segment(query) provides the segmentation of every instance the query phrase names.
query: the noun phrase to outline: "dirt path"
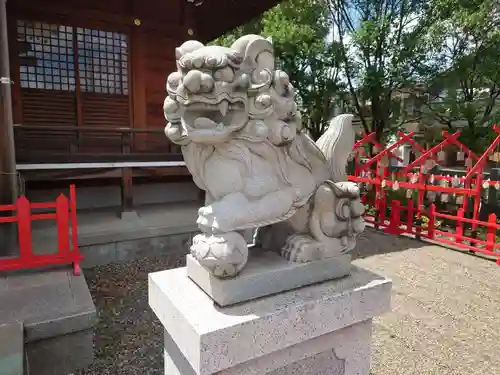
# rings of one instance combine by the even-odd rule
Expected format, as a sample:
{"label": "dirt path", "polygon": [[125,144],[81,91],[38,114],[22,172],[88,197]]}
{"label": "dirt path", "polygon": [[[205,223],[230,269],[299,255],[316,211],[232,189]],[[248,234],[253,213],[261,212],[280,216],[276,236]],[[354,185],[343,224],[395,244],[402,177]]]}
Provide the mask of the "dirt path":
{"label": "dirt path", "polygon": [[464,375],[500,375],[500,363],[495,358],[500,349],[500,333],[497,326],[500,321],[500,267],[493,262],[437,246],[429,245],[409,239],[394,237],[371,231],[359,242],[356,264],[393,278],[393,311],[377,319],[374,332],[373,375]]}

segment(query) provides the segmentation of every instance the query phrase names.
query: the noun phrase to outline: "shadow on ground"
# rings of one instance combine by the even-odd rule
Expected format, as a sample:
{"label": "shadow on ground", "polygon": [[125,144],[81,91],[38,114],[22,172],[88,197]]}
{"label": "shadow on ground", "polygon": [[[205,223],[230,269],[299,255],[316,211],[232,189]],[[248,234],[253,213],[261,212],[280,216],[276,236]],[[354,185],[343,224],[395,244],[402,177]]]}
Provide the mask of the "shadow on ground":
{"label": "shadow on ground", "polygon": [[357,245],[353,252],[353,260],[358,259],[362,259],[373,256],[403,251],[413,248],[421,248],[430,245],[422,241],[420,241],[403,236],[395,236],[386,234],[381,231],[377,231],[372,228],[367,228],[364,233],[361,234],[357,241]]}

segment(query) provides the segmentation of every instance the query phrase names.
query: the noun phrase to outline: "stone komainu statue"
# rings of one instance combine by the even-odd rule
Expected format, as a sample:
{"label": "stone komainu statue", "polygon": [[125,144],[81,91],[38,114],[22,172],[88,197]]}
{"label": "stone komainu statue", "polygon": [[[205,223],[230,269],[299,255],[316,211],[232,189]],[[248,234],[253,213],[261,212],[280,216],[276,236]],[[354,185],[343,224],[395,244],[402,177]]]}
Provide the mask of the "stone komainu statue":
{"label": "stone komainu statue", "polygon": [[315,143],[302,131],[293,88],[286,73],[276,69],[272,41],[256,35],[248,35],[239,39],[230,47],[206,46],[196,41],[188,41],[176,50],[177,71],[169,75],[167,82],[168,95],[164,103],[164,112],[168,122],[165,131],[171,141],[181,146],[185,162],[197,186],[206,192],[205,206],[200,208],[197,223],[202,233],[194,238],[190,252],[202,266],[218,277],[234,277],[245,265],[248,258],[248,246],[241,233],[246,229],[257,228],[253,246],[281,252],[282,257],[295,262],[306,262],[333,257],[351,251],[355,245],[356,236],[364,230],[363,210],[357,185],[346,181],[345,167],[356,137],[352,127],[352,115],[341,115],[333,119],[326,133]]}

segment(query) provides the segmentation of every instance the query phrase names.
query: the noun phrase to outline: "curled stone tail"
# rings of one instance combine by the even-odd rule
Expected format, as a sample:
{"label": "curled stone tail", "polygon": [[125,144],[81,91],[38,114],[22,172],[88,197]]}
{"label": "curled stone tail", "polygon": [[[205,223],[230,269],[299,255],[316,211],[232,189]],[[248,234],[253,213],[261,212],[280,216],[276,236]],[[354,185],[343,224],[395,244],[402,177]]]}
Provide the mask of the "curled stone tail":
{"label": "curled stone tail", "polygon": [[333,182],[347,181],[346,167],[349,155],[351,152],[355,142],[355,133],[352,124],[353,115],[349,114],[342,114],[332,119],[327,130],[318,140],[316,144],[323,153],[327,161]]}

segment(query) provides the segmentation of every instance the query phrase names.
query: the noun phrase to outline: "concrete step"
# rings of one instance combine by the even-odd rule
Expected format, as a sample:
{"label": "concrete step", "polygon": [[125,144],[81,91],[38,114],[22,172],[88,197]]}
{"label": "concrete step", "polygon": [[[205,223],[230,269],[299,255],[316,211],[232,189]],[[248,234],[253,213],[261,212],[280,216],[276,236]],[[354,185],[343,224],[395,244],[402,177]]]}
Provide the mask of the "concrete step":
{"label": "concrete step", "polygon": [[0,374],[5,375],[24,375],[24,334],[22,322],[16,321],[0,323]]}
{"label": "concrete step", "polygon": [[[26,372],[30,375],[66,375],[80,368],[88,366],[93,361],[93,328],[96,318],[96,312],[84,275],[74,277],[70,268],[65,268],[20,274],[16,274],[0,277],[0,322],[21,322],[5,330],[6,340],[0,336],[0,349],[5,342],[5,360],[9,361],[8,354],[16,355],[9,359],[17,364],[23,352],[23,343],[26,356]],[[0,374],[4,375],[2,364],[0,362]],[[13,372],[5,375],[13,375],[19,373]]]}

